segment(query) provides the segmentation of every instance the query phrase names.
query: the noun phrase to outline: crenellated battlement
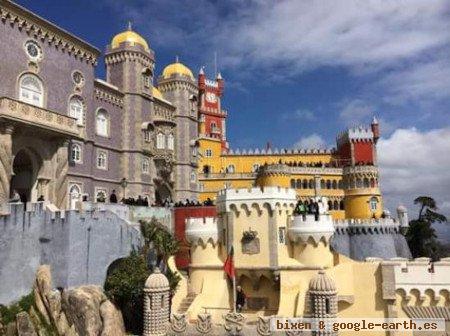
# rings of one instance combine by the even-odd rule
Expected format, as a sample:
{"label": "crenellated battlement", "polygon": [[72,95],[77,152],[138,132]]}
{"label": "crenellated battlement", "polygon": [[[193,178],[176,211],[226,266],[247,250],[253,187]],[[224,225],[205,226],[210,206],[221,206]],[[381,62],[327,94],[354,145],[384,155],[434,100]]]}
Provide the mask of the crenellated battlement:
{"label": "crenellated battlement", "polygon": [[333,222],[330,214],[326,213],[318,215],[318,220],[316,220],[315,215],[309,214],[297,216],[294,216],[288,231],[289,236],[292,242],[300,242],[307,243],[308,239],[312,238],[315,244],[317,245],[321,239],[324,239],[327,243],[333,234],[334,230]]}
{"label": "crenellated battlement", "polygon": [[327,154],[332,154],[335,152],[335,148],[327,149],[318,149],[320,148],[312,149],[277,149],[279,148],[271,149],[272,148],[264,149],[260,149],[236,149],[235,150],[231,149],[228,151],[224,151],[221,155],[228,156],[236,156],[243,155],[241,156],[250,155],[268,155],[272,154],[279,155],[306,154],[304,155]]}
{"label": "crenellated battlement", "polygon": [[194,246],[200,244],[204,246],[209,242],[214,246],[219,242],[220,238],[220,231],[218,218],[214,217],[205,217],[203,218],[186,218],[186,224],[185,235],[188,242]]}
{"label": "crenellated battlement", "polygon": [[348,142],[358,142],[358,141],[362,142],[367,141],[365,142],[370,142],[374,141],[374,134],[370,126],[364,126],[360,125],[362,126],[358,126],[350,128],[340,133],[337,137],[337,142],[338,146],[342,145]]}
{"label": "crenellated battlement", "polygon": [[394,290],[399,291],[407,302],[414,297],[419,301],[425,301],[428,295],[431,300],[440,301],[438,300],[450,301],[450,279],[448,275],[450,274],[450,258],[444,258],[439,261],[431,262],[430,258],[417,258],[413,260],[409,260],[405,258],[393,258],[386,261],[382,261],[381,264],[385,271],[386,277],[390,277],[390,284]]}
{"label": "crenellated battlement", "polygon": [[239,211],[243,208],[245,208],[247,212],[251,212],[252,208],[256,207],[261,212],[266,206],[272,211],[277,207],[283,207],[293,209],[296,203],[296,193],[294,189],[277,187],[267,187],[263,188],[237,189],[224,189],[219,191],[216,202],[218,211],[219,213],[228,212],[233,209]]}

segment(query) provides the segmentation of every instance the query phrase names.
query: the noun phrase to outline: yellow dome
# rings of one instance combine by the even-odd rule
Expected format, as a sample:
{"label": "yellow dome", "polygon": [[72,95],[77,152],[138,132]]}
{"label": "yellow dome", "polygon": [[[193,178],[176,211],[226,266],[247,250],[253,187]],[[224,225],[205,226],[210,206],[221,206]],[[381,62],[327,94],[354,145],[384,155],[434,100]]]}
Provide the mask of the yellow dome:
{"label": "yellow dome", "polygon": [[161,100],[164,100],[163,96],[159,89],[157,87],[153,86],[153,88],[152,93],[153,97],[157,98]]}
{"label": "yellow dome", "polygon": [[132,45],[141,45],[147,51],[149,51],[149,47],[148,44],[144,38],[135,32],[130,29],[118,34],[112,39],[111,43],[111,47],[112,49],[117,48],[119,47],[121,43],[127,42],[131,44]]}
{"label": "yellow dome", "polygon": [[192,72],[188,67],[183,64],[179,62],[175,62],[166,66],[163,71],[162,76],[165,80],[166,79],[170,78],[172,75],[176,74],[183,75],[189,77],[194,80],[194,76]]}

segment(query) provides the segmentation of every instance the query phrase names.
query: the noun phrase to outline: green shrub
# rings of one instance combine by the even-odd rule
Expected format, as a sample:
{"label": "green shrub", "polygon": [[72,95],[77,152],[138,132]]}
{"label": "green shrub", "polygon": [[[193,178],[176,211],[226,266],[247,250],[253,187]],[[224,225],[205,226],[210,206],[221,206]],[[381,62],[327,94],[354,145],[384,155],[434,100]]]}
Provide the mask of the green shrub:
{"label": "green shrub", "polygon": [[3,324],[6,325],[10,323],[15,321],[17,314],[23,311],[29,312],[30,308],[34,305],[34,295],[32,291],[31,293],[27,295],[22,297],[19,301],[8,306],[0,305],[0,314]]}

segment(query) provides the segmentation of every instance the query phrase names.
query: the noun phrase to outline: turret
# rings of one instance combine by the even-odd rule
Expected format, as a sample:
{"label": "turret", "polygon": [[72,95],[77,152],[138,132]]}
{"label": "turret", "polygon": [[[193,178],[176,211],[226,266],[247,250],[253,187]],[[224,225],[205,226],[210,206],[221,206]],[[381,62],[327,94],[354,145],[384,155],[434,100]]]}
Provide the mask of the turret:
{"label": "turret", "polygon": [[275,164],[273,165],[263,166],[259,171],[256,181],[256,185],[262,187],[275,187],[277,186],[285,188],[290,188],[290,180],[291,174],[287,166],[283,164]]}
{"label": "turret", "polygon": [[156,267],[154,271],[146,280],[144,288],[144,293],[143,336],[161,336],[166,335],[166,329],[169,322],[169,299],[170,291],[169,282],[166,276],[160,272],[160,270]]}
{"label": "turret", "polygon": [[327,199],[324,197],[314,197],[319,207],[318,216],[314,214],[303,214],[294,216],[288,230],[288,234],[293,248],[293,257],[305,266],[318,267],[329,267],[333,265],[333,255],[329,248],[330,239],[334,232],[334,228],[331,215],[328,210]]}
{"label": "turret", "polygon": [[400,224],[400,228],[402,233],[405,234],[409,227],[408,215],[406,207],[402,205],[400,205],[399,207],[398,205],[397,211],[398,219]]}
{"label": "turret", "polygon": [[379,124],[377,119],[374,115],[371,125],[372,133],[373,133],[373,137],[375,144],[376,144],[380,136]]}

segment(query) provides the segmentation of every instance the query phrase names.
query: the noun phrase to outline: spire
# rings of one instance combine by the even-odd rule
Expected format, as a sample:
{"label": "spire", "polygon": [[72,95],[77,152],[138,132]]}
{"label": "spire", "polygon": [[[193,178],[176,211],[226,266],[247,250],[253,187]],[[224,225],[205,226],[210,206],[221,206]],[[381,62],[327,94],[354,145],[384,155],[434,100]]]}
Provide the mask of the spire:
{"label": "spire", "polygon": [[216,79],[220,80],[223,79],[220,72],[218,72]]}
{"label": "spire", "polygon": [[130,21],[128,21],[127,29],[128,31],[132,31],[132,22]]}
{"label": "spire", "polygon": [[377,120],[376,116],[373,116],[372,124],[378,124],[378,118]]}
{"label": "spire", "polygon": [[201,66],[199,72],[200,75],[204,75],[204,66]]}
{"label": "spire", "polygon": [[179,63],[179,57],[177,54],[175,58],[175,63]]}

